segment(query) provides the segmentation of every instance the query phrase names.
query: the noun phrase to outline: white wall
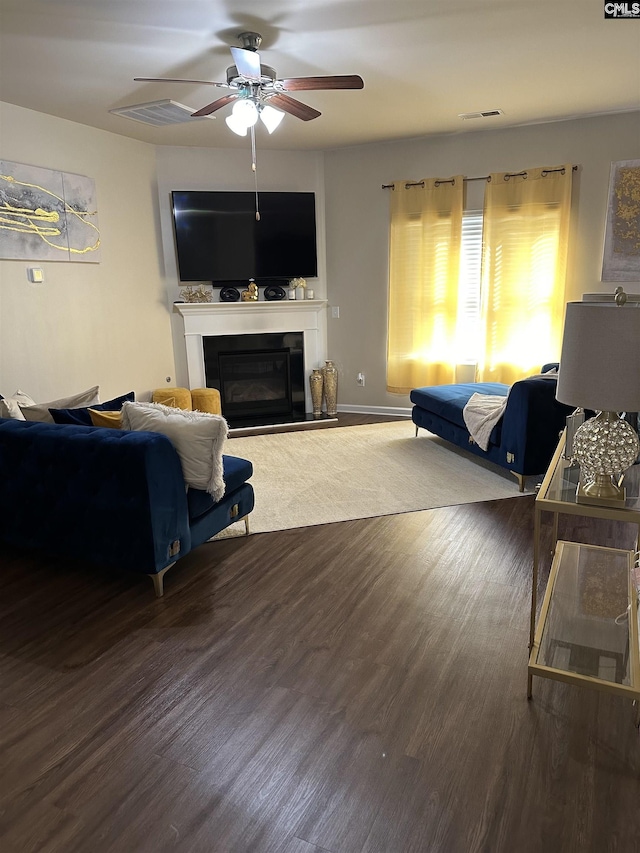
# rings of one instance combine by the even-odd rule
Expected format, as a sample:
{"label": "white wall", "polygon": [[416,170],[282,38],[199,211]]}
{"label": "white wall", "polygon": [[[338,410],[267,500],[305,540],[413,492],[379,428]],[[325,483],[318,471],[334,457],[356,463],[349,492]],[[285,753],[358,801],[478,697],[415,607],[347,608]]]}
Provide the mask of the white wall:
{"label": "white wall", "polygon": [[[170,197],[171,190],[190,190],[253,191],[255,187],[250,157],[249,140],[246,149],[207,149],[164,146],[157,149],[158,189],[165,285],[169,304],[179,298],[180,285],[177,270]],[[325,237],[324,155],[320,152],[299,151],[261,151],[258,138],[257,162],[258,190],[316,192],[318,279],[309,279],[308,283],[317,298],[326,299],[327,291]],[[173,313],[172,323],[176,369],[178,384],[188,386],[184,329],[181,318]],[[320,332],[322,354],[326,349],[326,319],[323,312]],[[214,300],[218,302],[219,290],[214,288]]]}
{"label": "white wall", "polygon": [[[154,147],[136,141],[7,104],[0,104],[0,158],[87,175],[95,179],[103,250],[101,264],[44,262],[45,284],[38,287],[27,282],[28,261],[0,261],[0,393],[12,393],[18,386],[40,400],[52,399],[99,383],[103,400],[132,389],[142,397],[171,377],[171,383],[187,384],[181,321],[170,309],[179,292],[169,202],[170,189],[253,189],[249,150]],[[328,357],[335,359],[341,371],[339,401],[340,406],[408,408],[408,398],[386,393],[385,382],[389,190],[381,190],[381,183],[458,173],[475,176],[503,170],[571,162],[581,166],[575,175],[573,252],[570,260],[568,300],[578,298],[583,292],[614,288],[600,281],[610,162],[640,157],[640,113],[625,114],[496,131],[477,132],[319,152],[258,151],[258,177],[260,189],[317,192],[319,276],[312,284],[317,295],[340,308],[340,319],[328,319]],[[359,370],[366,374],[366,387],[360,388],[354,381]]]}
{"label": "white wall", "polygon": [[[623,114],[493,131],[469,132],[432,138],[362,146],[325,153],[325,172],[328,292],[330,304],[340,308],[340,319],[328,319],[328,357],[335,360],[340,370],[339,405],[350,406],[403,408],[410,405],[408,397],[388,393],[385,389],[387,301],[389,192],[380,186],[398,180],[461,174],[470,177],[506,170],[517,171],[538,166],[572,163],[581,167],[574,175],[573,238],[569,265],[567,301],[580,298],[582,292],[614,290],[615,285],[600,282],[610,162],[640,157],[640,113]],[[356,374],[361,371],[367,376],[365,388],[356,385]],[[481,183],[467,184],[475,194]],[[550,361],[560,353],[549,353]]]}
{"label": "white wall", "polygon": [[[165,384],[165,377],[175,375],[168,307],[162,274],[157,206],[155,151],[154,146],[8,104],[0,104],[0,159],[85,175],[95,180],[102,249],[100,263],[46,262],[0,260],[0,393],[11,394],[19,387],[39,401],[54,399],[98,384],[103,401],[133,389],[141,399],[148,396],[152,389]],[[35,265],[44,269],[45,284],[32,286],[27,280],[27,268]]]}

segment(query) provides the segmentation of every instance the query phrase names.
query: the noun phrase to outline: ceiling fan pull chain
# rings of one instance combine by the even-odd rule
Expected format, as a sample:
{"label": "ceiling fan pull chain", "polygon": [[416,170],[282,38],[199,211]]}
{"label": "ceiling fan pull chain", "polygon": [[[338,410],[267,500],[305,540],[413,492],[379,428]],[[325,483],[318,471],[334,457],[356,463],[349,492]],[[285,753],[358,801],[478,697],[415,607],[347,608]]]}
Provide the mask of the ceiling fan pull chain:
{"label": "ceiling fan pull chain", "polygon": [[251,125],[250,130],[252,163],[251,167],[254,174],[255,192],[255,202],[256,214],[255,212],[256,221],[260,221],[260,217],[258,197],[257,167],[257,162],[255,138],[255,127]]}

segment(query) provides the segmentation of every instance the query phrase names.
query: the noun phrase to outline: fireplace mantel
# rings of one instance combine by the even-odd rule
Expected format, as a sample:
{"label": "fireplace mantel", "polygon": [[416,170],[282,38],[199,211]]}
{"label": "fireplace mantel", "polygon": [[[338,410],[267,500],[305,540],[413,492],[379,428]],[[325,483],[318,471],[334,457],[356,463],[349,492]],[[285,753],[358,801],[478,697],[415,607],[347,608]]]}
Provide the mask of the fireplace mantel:
{"label": "fireplace mantel", "polygon": [[327,307],[327,300],[313,299],[298,300],[259,301],[224,303],[181,303],[177,302],[173,304],[174,311],[180,314],[185,318],[205,317],[211,315],[220,315],[228,319],[232,315],[242,316],[254,313],[261,314],[275,313],[277,314],[303,312],[308,309],[317,312]]}
{"label": "fireplace mantel", "polygon": [[[191,388],[206,386],[202,338],[206,336],[249,334],[261,332],[276,332],[299,331],[304,334],[304,363],[306,376],[314,368],[322,366],[326,357],[326,317],[327,301],[318,299],[263,301],[226,303],[174,303],[173,309],[183,320],[189,382]],[[312,409],[309,391],[307,387],[307,412]]]}

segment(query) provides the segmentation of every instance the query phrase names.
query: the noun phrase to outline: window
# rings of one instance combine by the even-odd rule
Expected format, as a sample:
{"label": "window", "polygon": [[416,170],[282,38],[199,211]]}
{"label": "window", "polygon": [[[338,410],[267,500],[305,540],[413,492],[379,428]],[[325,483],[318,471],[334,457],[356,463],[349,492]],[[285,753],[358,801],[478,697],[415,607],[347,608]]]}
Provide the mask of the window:
{"label": "window", "polygon": [[481,320],[481,272],[483,215],[481,210],[464,211],[462,219],[461,249],[458,297],[458,307],[456,333],[456,363],[461,364],[475,364],[479,361],[482,343]]}
{"label": "window", "polygon": [[557,357],[561,342],[571,203],[572,165],[541,167],[515,173],[491,173],[484,188],[482,210],[464,210],[463,176],[458,175],[446,180],[438,178],[394,184],[390,226],[389,307],[387,362],[387,391],[407,394],[414,387],[453,383],[460,367],[475,365],[475,379],[510,384],[540,369],[540,365]]}

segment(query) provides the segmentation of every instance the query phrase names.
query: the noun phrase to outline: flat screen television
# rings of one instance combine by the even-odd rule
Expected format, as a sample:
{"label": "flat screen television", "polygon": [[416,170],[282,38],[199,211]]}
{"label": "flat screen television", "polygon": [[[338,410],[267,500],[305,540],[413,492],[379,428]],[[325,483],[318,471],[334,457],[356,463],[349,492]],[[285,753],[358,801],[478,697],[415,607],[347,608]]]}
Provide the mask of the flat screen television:
{"label": "flat screen television", "polygon": [[259,192],[260,220],[256,220],[255,212],[256,198],[254,192],[204,191],[173,191],[171,195],[179,277],[181,281],[208,281],[221,286],[227,283],[247,282],[252,277],[257,283],[301,277],[317,277],[315,194],[311,192]]}

